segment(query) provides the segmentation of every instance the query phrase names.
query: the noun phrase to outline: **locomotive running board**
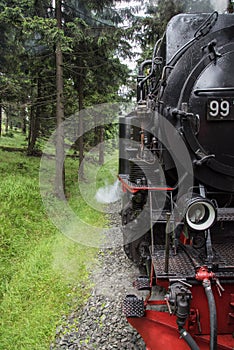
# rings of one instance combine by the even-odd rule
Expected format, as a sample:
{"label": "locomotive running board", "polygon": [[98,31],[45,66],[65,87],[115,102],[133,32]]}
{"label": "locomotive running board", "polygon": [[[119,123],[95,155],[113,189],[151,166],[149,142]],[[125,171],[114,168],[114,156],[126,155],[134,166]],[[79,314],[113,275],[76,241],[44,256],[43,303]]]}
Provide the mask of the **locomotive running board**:
{"label": "locomotive running board", "polygon": [[[169,269],[167,273],[165,271],[165,246],[155,246],[153,250],[152,259],[157,279],[166,279],[174,277],[178,279],[195,279],[196,270],[197,268],[206,264],[206,258],[201,255],[197,250],[190,246],[184,246],[180,249],[176,255],[170,249],[169,256],[169,262],[168,267]],[[215,243],[212,245],[214,252],[214,260],[213,262],[217,269],[215,273],[218,278],[230,278],[234,279],[234,275],[233,256],[233,245],[229,243]]]}
{"label": "locomotive running board", "polygon": [[218,221],[234,221],[234,208],[218,208],[217,222]]}

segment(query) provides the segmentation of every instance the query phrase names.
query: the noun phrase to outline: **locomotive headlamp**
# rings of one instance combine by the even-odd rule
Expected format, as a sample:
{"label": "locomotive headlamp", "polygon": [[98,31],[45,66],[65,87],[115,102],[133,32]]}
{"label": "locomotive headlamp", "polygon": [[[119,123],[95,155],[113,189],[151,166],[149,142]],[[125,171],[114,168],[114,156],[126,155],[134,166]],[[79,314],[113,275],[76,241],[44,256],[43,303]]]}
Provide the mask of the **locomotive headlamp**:
{"label": "locomotive headlamp", "polygon": [[198,196],[193,198],[192,198],[187,202],[187,206],[185,214],[185,220],[188,225],[191,229],[200,231],[209,229],[214,223],[216,219],[217,213],[215,206],[212,201],[209,200],[209,199]]}

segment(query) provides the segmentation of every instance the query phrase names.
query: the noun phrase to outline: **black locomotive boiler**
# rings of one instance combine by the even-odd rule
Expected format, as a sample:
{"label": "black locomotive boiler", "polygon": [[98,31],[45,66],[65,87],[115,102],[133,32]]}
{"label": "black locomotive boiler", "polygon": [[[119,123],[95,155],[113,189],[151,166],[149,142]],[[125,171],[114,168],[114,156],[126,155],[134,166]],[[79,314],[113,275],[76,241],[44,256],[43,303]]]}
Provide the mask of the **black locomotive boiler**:
{"label": "black locomotive boiler", "polygon": [[[144,300],[134,295],[127,295],[124,301],[124,310],[128,320],[142,336],[148,350],[174,349],[234,349],[234,85],[234,15],[214,13],[210,14],[180,14],[171,19],[164,36],[156,43],[152,59],[146,61],[141,64],[137,83],[137,102],[136,109],[126,116],[120,118],[120,153],[119,176],[124,193],[121,215],[123,228],[124,249],[129,258],[138,264],[142,274],[134,283],[137,289],[148,291]],[[160,300],[154,296],[159,285],[164,291],[164,297]]]}

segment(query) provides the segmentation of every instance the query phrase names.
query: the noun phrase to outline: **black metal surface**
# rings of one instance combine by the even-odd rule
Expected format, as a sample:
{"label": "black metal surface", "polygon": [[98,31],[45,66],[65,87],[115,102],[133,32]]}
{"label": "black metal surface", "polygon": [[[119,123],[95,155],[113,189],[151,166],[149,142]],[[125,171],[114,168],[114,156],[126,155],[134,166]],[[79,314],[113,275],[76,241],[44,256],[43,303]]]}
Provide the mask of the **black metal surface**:
{"label": "black metal surface", "polygon": [[[178,50],[185,44],[192,39],[196,31],[203,22],[207,18],[208,14],[179,14],[171,19],[168,25],[167,30],[167,63]],[[233,20],[232,15],[225,15],[219,14],[218,19],[213,28],[211,28],[211,32],[219,30],[227,26],[231,26],[233,24]]]}
{"label": "black metal surface", "polygon": [[140,276],[133,282],[133,286],[138,290],[149,290],[151,289],[149,281],[149,277],[147,276]]}
{"label": "black metal surface", "polygon": [[[199,267],[207,264],[206,256],[201,254],[201,251],[195,249],[191,246],[184,246],[179,248],[177,255],[173,255],[173,250],[170,251],[169,262],[169,270],[168,275],[165,271],[165,246],[154,246],[154,252],[152,256],[152,262],[153,262],[157,278],[179,278],[177,279],[189,278],[187,279],[195,278],[196,271]],[[233,264],[234,258],[234,253],[233,244],[229,242],[224,243],[217,243],[213,244],[213,248],[214,256],[213,265],[216,267],[217,271],[215,271],[216,276],[220,278],[225,277],[234,277],[234,268]]]}
{"label": "black metal surface", "polygon": [[144,185],[154,186],[159,184],[160,183],[160,179],[159,174],[155,171],[157,171],[157,167],[155,162],[153,161],[149,162],[141,159],[132,159],[130,160],[130,164],[129,181],[132,183],[141,185],[146,186]]}
{"label": "black metal surface", "polygon": [[227,242],[223,243],[215,243],[213,244],[213,248],[216,254],[216,255],[220,262],[220,265],[224,267],[222,268],[225,268],[225,266],[230,266],[234,264],[234,244],[231,242]]}
{"label": "black metal surface", "polygon": [[[150,245],[166,243],[164,232],[168,227],[167,223],[173,227],[174,218],[181,219],[173,213],[178,195],[177,189],[185,183],[188,169],[185,164],[185,178],[176,172],[176,159],[172,159],[175,149],[175,142],[163,121],[169,121],[174,127],[175,134],[181,134],[190,155],[189,163],[193,168],[191,188],[195,189],[195,193],[200,193],[200,186],[205,187],[201,194],[214,202],[217,209],[217,222],[200,235],[189,227],[185,234],[194,245],[180,247],[178,243],[183,224],[168,241],[175,246],[169,252],[169,258],[165,254],[165,247],[157,247],[152,257],[157,276],[169,278],[195,279],[196,268],[205,265],[220,277],[234,279],[234,259],[233,255],[234,225],[234,208],[234,152],[233,143],[234,121],[234,87],[233,80],[234,50],[234,15],[220,15],[216,24],[217,14],[210,17],[211,25],[199,27],[207,16],[203,14],[179,15],[170,21],[163,44],[167,46],[165,55],[160,50],[155,57],[161,61],[159,75],[152,60],[152,68],[149,75],[145,76],[142,68],[140,80],[145,100],[139,102],[136,111],[121,120],[120,137],[128,139],[120,142],[120,180],[127,193],[128,205],[123,216],[126,227],[124,231],[125,251],[132,252],[128,256],[137,263],[144,261],[146,254],[141,254],[142,233],[145,232],[144,252]],[[170,62],[170,66],[165,66],[165,61]],[[192,39],[197,30],[197,38]],[[139,214],[145,213],[142,220]],[[162,168],[163,176],[159,175]],[[172,214],[169,221],[168,213]],[[178,255],[173,255],[178,249]],[[151,61],[142,64],[148,65]],[[183,163],[183,159],[177,161]]]}
{"label": "black metal surface", "polygon": [[143,317],[144,315],[144,303],[143,299],[140,299],[134,295],[127,295],[124,300],[123,303],[123,311],[127,318],[128,317]]}
{"label": "black metal surface", "polygon": [[163,246],[155,246],[154,249],[154,253],[152,256],[152,260],[156,274],[156,277],[159,278],[177,277],[179,278],[194,277],[195,275],[195,270],[193,265],[191,261],[185,252],[181,250],[177,255],[174,255],[172,251],[170,251],[169,256],[169,270],[167,274],[165,271],[165,247]]}
{"label": "black metal surface", "polygon": [[207,120],[212,121],[221,121],[234,120],[234,98],[232,97],[213,97],[207,99]]}
{"label": "black metal surface", "polygon": [[[161,111],[165,116],[176,128],[181,130],[181,124],[183,130],[184,136],[191,150],[192,159],[195,161],[199,158],[199,151],[205,155],[212,154],[215,158],[206,162],[199,167],[194,166],[194,176],[203,183],[220,190],[234,192],[234,168],[233,133],[234,123],[230,116],[225,122],[207,120],[206,116],[208,99],[213,98],[212,94],[199,96],[193,92],[200,90],[218,89],[223,88],[227,90],[225,95],[220,97],[234,100],[233,89],[232,69],[234,60],[233,26],[234,18],[230,16],[222,16],[218,19],[217,26],[218,31],[213,31],[203,38],[195,42],[184,54],[174,67],[167,79],[167,83],[162,98],[162,104],[165,108]],[[190,127],[185,127],[185,121],[182,122],[166,113],[168,107],[180,109],[185,102],[189,106],[188,113],[192,113],[199,116],[200,126],[198,133],[193,135],[193,122]],[[216,49],[220,56],[214,61],[206,49],[214,39],[217,43]],[[173,37],[177,34],[173,34],[169,26],[168,36],[173,47]],[[194,16],[190,17],[180,17],[180,22],[187,18],[195,20]],[[178,26],[178,34],[181,34]],[[218,107],[221,108],[221,101]],[[179,39],[183,42],[183,37]]]}
{"label": "black metal surface", "polygon": [[155,223],[166,223],[168,219],[168,210],[152,210],[152,222]]}
{"label": "black metal surface", "polygon": [[219,208],[218,211],[217,220],[220,221],[234,221],[234,208]]}

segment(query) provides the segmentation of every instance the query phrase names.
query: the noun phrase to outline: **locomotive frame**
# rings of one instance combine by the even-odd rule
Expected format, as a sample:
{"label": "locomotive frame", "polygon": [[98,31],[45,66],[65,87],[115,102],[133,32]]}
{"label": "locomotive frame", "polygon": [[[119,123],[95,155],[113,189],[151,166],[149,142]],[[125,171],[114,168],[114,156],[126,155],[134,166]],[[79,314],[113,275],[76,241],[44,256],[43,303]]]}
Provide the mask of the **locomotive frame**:
{"label": "locomotive frame", "polygon": [[[154,49],[153,58],[142,63],[139,70],[136,110],[125,117],[120,117],[120,154],[119,177],[124,193],[123,205],[121,210],[125,253],[140,267],[141,275],[134,283],[137,290],[148,292],[144,300],[135,295],[127,295],[122,306],[129,322],[143,337],[147,350],[176,349],[226,350],[234,349],[234,173],[234,158],[231,131],[233,131],[234,107],[234,77],[230,70],[234,62],[234,16],[229,14],[219,15],[215,11],[212,15],[198,14],[182,14],[175,17],[169,22],[165,36],[159,40]],[[159,287],[164,289],[163,297],[159,301],[156,293]],[[144,73],[149,66],[149,73]],[[220,138],[222,143],[216,144]]]}

